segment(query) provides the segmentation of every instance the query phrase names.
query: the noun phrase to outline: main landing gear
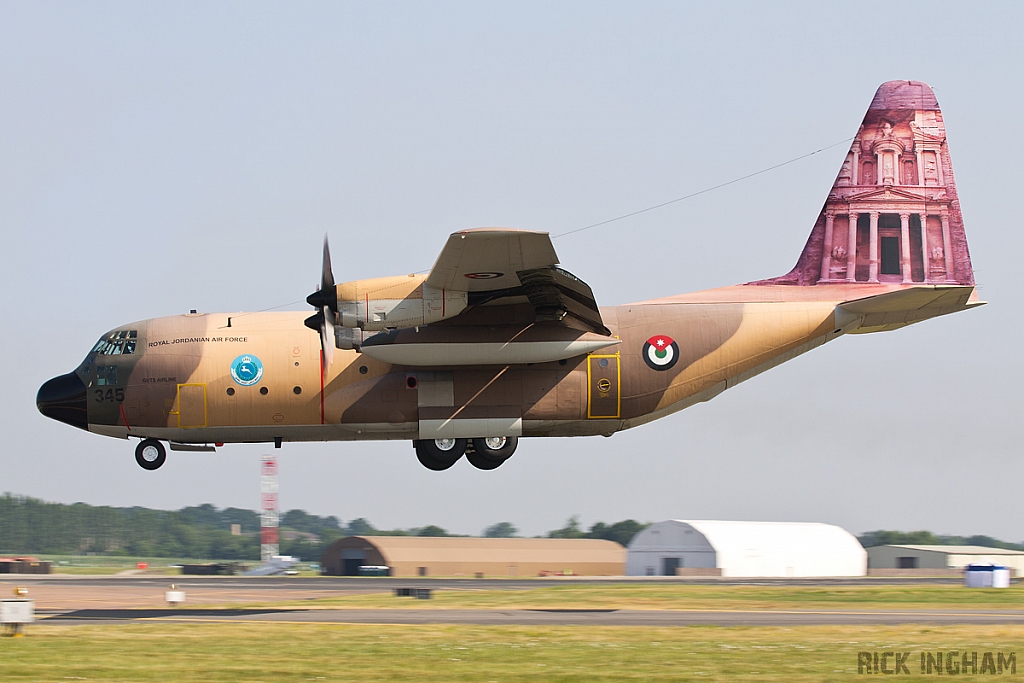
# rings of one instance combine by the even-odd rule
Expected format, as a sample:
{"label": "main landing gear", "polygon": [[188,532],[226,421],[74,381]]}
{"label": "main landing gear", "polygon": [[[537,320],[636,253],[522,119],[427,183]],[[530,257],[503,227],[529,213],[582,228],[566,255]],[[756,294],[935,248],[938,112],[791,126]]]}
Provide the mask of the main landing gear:
{"label": "main landing gear", "polygon": [[512,456],[517,446],[518,437],[489,437],[472,439],[457,439],[451,438],[431,440],[413,440],[418,461],[425,467],[434,471],[441,471],[451,468],[464,454],[474,467],[483,470],[492,470],[497,468]]}
{"label": "main landing gear", "polygon": [[486,438],[473,439],[471,445],[466,454],[467,460],[476,468],[482,470],[492,470],[497,468],[512,456],[517,446],[518,437],[490,437]]}
{"label": "main landing gear", "polygon": [[135,452],[135,457],[138,463],[143,469],[150,470],[155,470],[161,467],[166,460],[166,451],[163,445],[159,440],[148,438],[141,441],[137,446]]}

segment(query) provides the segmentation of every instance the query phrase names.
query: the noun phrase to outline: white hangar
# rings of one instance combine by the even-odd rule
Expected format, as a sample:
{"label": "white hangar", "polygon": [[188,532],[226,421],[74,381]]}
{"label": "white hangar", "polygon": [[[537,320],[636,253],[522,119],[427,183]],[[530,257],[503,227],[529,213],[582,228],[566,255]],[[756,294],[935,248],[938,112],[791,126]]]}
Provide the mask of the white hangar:
{"label": "white hangar", "polygon": [[838,526],[819,523],[795,523],[683,520],[670,520],[652,524],[636,535],[629,544],[627,556],[627,575],[642,576],[688,574],[687,569],[704,570],[727,577],[791,577],[866,576],[868,554],[854,536]]}

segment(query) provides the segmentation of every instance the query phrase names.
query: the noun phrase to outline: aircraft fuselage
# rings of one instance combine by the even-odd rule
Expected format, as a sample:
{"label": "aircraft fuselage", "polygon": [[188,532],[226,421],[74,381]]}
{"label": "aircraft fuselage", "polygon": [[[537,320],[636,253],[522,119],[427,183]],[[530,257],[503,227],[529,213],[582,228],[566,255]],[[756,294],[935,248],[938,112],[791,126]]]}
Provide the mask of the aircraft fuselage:
{"label": "aircraft fuselage", "polygon": [[914,81],[888,81],[878,89],[794,268],[784,275],[740,285],[614,307],[600,307],[589,285],[561,267],[548,232],[481,227],[451,233],[429,273],[335,283],[326,236],[319,288],[305,299],[317,313],[194,314],[153,319],[117,328],[103,337],[77,370],[44,383],[36,399],[43,414],[101,435],[141,438],[135,458],[145,469],[157,469],[165,459],[163,440],[175,448],[209,449],[222,443],[410,439],[423,466],[447,470],[464,454],[475,468],[494,469],[513,455],[519,437],[610,435],[710,399],[738,383],[843,334],[885,331],[980,305],[941,112],[929,85]]}
{"label": "aircraft fuselage", "polygon": [[[74,373],[84,388],[84,396],[75,395],[86,421],[65,420],[96,433],[123,438],[138,436],[189,444],[246,442],[461,438],[485,435],[526,436],[608,435],[652,420],[710,398],[741,381],[864,324],[863,317],[836,315],[836,306],[851,299],[850,288],[817,287],[802,301],[780,301],[775,290],[808,292],[788,287],[736,287],[600,310],[618,343],[590,354],[546,363],[420,367],[384,363],[356,351],[338,351],[322,376],[319,336],[304,325],[302,312],[214,314],[191,314],[151,319],[119,327],[101,339],[133,338],[132,352],[102,353],[114,347],[95,349]],[[521,337],[528,325],[486,325],[486,332],[511,341]],[[956,301],[930,311],[927,317],[965,307],[971,288],[956,288]],[[855,294],[866,297],[900,289],[891,285],[862,285]],[[651,340],[667,340],[666,349],[653,348]]]}

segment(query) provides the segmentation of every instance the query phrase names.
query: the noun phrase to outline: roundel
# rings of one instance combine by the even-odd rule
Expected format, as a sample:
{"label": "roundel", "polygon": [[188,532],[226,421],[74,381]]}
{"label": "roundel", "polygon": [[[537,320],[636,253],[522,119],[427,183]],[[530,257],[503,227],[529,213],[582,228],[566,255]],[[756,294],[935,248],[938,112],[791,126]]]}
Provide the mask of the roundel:
{"label": "roundel", "polygon": [[254,355],[241,355],[232,361],[230,368],[230,373],[234,381],[243,386],[250,386],[257,383],[261,379],[263,372],[263,366],[260,360]]}
{"label": "roundel", "polygon": [[679,354],[678,345],[672,338],[665,335],[655,335],[647,340],[643,347],[643,358],[647,365],[653,369],[661,371],[670,369],[676,364]]}

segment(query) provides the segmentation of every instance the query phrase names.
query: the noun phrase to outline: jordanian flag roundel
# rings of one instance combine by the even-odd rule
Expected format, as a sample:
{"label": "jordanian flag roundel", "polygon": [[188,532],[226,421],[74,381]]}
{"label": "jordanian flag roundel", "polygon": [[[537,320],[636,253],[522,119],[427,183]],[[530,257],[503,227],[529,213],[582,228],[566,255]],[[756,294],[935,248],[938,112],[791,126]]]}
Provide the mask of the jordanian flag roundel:
{"label": "jordanian flag roundel", "polygon": [[643,348],[643,358],[647,365],[653,369],[661,371],[670,369],[676,364],[679,354],[678,346],[674,340],[666,335],[655,335],[646,341]]}

